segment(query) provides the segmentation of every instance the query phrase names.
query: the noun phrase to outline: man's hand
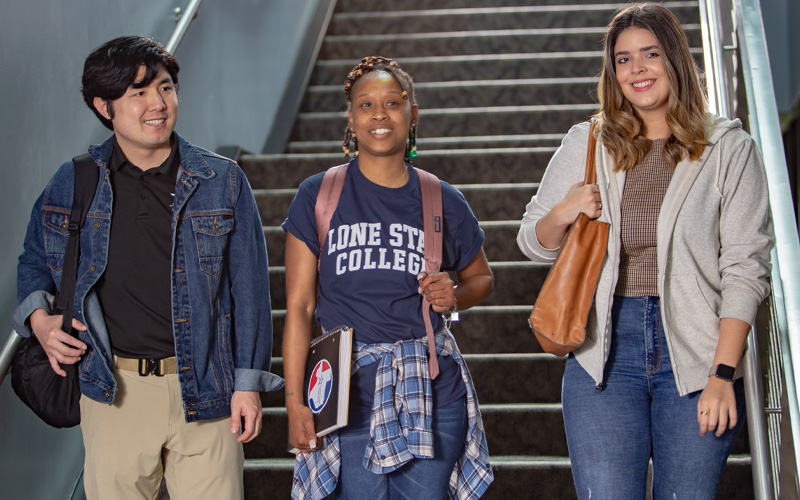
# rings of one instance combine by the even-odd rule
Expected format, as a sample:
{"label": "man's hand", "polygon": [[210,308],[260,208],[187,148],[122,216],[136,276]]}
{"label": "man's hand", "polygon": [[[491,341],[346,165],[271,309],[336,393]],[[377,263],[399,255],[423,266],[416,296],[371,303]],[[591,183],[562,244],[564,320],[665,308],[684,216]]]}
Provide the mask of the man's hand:
{"label": "man's hand", "polygon": [[[76,364],[85,353],[87,348],[86,344],[61,329],[62,315],[50,315],[45,309],[37,309],[30,316],[31,329],[46,353],[53,371],[64,378],[67,373],[60,367],[60,363],[65,364]],[[85,331],[86,327],[79,321],[73,318],[72,327],[80,331]]]}
{"label": "man's hand", "polygon": [[257,391],[234,391],[231,401],[231,432],[235,433],[239,432],[241,421],[244,417],[245,423],[242,433],[236,440],[240,443],[246,443],[251,441],[260,434],[262,427],[262,406],[260,400],[260,393]]}

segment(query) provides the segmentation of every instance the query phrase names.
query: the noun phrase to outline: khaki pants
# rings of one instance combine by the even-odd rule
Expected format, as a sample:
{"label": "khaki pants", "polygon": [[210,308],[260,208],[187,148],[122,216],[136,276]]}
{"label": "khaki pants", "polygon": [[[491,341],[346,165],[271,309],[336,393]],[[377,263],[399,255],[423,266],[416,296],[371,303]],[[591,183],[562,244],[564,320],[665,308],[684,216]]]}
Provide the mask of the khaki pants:
{"label": "khaki pants", "polygon": [[80,401],[81,413],[81,427],[85,449],[84,486],[88,500],[155,499],[163,475],[166,480],[171,500],[196,499],[222,500],[243,498],[242,474],[244,457],[242,445],[235,440],[239,436],[230,432],[230,418],[188,423],[184,420],[178,375],[140,377],[137,372],[117,370],[115,374],[120,389],[112,406],[82,397]]}

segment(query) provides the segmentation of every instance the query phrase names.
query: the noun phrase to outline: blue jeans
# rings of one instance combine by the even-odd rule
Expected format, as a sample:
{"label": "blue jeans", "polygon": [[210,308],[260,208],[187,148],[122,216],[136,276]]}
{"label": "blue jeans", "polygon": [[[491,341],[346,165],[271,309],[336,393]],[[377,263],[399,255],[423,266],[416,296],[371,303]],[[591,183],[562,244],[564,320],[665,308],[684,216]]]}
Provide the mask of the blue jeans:
{"label": "blue jeans", "polygon": [[612,312],[612,340],[602,386],[598,388],[593,380],[572,355],[568,357],[562,385],[563,412],[574,481],[579,498],[596,500],[623,499],[645,499],[648,464],[651,458],[653,463],[653,500],[714,499],[726,461],[745,420],[744,392],[741,378],[733,384],[737,402],[738,424],[718,438],[711,431],[701,438],[697,418],[697,403],[702,390],[679,397],[662,325],[658,297],[615,297]]}
{"label": "blue jeans", "polygon": [[457,401],[434,410],[432,424],[434,451],[434,459],[414,459],[400,468],[388,474],[376,474],[364,468],[363,459],[370,434],[370,412],[350,412],[348,426],[339,431],[342,463],[339,481],[333,496],[338,500],[395,500],[399,499],[420,500],[442,500],[447,499],[449,479],[464,445],[468,423],[465,397]]}

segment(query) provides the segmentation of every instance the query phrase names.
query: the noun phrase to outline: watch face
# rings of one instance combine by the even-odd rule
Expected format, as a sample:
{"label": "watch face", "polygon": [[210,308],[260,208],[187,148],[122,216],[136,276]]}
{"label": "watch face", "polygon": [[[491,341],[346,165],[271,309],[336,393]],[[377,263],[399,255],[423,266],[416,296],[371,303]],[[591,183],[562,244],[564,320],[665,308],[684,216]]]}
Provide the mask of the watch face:
{"label": "watch face", "polygon": [[719,378],[732,381],[735,375],[735,367],[729,366],[730,365],[718,364],[715,375]]}

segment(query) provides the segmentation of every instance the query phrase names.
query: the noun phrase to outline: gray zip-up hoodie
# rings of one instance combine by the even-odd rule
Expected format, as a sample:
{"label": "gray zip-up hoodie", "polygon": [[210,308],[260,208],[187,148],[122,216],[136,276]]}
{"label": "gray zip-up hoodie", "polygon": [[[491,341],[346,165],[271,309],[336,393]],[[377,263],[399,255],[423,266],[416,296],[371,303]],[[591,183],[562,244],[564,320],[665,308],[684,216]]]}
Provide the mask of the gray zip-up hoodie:
{"label": "gray zip-up hoodie", "polygon": [[[741,129],[741,123],[709,114],[706,129],[709,142],[698,162],[686,158],[677,165],[660,210],[657,228],[658,291],[662,299],[661,315],[678,391],[682,396],[706,387],[720,332],[720,317],[734,318],[753,324],[758,306],[769,293],[770,253],[774,240],[765,172],[760,154],[752,138]],[[611,223],[608,247],[588,323],[586,342],[573,354],[599,386],[603,381],[603,369],[608,356],[611,338],[611,309],[620,260],[620,206],[626,172],[614,172],[615,161],[602,144],[598,142],[596,164],[603,209],[599,220]],[[536,222],[563,199],[570,187],[583,179],[588,141],[589,121],[573,126],[550,161],[538,191],[527,206],[517,239],[520,249],[533,261],[549,263],[556,259],[559,249],[551,250],[541,247],[535,233]]]}

